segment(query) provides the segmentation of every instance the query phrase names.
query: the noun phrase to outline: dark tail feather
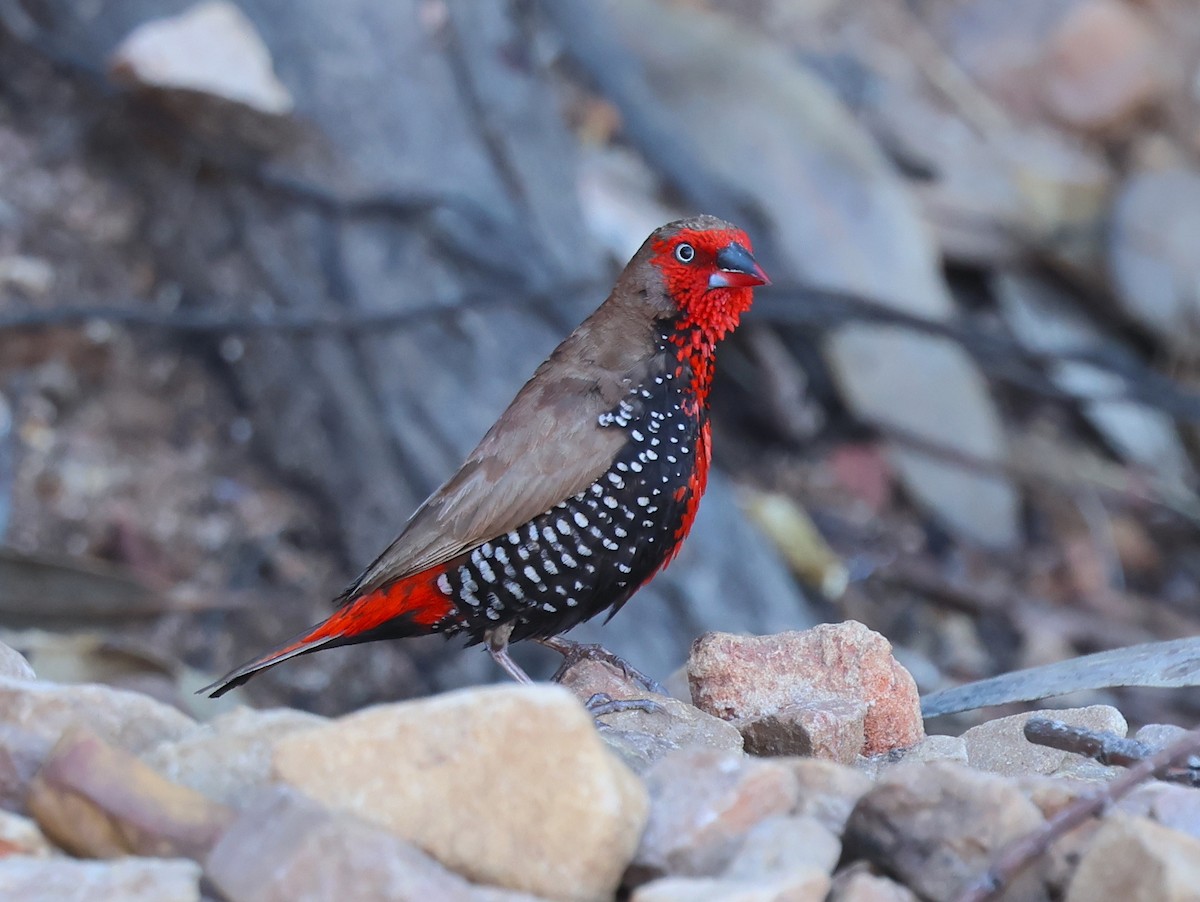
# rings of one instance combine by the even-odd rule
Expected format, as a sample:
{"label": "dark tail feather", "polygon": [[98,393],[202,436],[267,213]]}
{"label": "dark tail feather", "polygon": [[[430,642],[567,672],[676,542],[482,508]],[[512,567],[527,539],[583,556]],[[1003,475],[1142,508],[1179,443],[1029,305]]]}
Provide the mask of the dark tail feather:
{"label": "dark tail feather", "polygon": [[319,626],[309,630],[294,640],[240,666],[213,683],[197,691],[199,695],[207,693],[211,698],[218,698],[232,689],[244,684],[254,675],[292,658],[338,644],[341,637],[336,635],[315,635],[321,630]]}

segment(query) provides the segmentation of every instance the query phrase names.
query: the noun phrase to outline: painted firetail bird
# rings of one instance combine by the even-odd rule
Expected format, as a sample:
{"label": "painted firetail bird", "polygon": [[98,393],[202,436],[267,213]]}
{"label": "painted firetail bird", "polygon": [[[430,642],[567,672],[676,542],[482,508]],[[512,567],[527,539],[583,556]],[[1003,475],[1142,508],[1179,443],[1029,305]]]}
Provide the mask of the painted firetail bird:
{"label": "painted firetail bird", "polygon": [[669,223],[653,233],[625,267],[608,299],[549,356],[457,472],[418,509],[399,536],[338,599],[339,607],[330,617],[293,640],[236,669],[205,690],[217,697],[263,670],[298,655],[349,644],[430,634],[464,635],[470,645],[485,643],[493,658],[518,682],[530,680],[508,653],[508,643],[530,638],[574,660],[581,654],[611,660],[652,687],[652,683],[612,653],[562,638],[561,634],[604,611],[615,614],[639,588],[675,556],[692,525],[707,479],[710,461],[709,397],[717,346],[752,303],[753,287],[770,284],[742,230],[707,215]]}

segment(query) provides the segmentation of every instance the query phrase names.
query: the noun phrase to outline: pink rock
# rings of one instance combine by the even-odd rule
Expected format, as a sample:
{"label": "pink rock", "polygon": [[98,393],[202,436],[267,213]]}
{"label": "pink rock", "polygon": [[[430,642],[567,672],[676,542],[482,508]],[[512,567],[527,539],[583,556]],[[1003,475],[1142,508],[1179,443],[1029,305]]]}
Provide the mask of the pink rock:
{"label": "pink rock", "polygon": [[1050,114],[1068,126],[1091,131],[1108,130],[1127,124],[1139,113],[1161,97],[1166,86],[1162,62],[1161,41],[1130,5],[1111,0],[1090,0],[1073,5],[1056,28],[1047,48],[1043,102]]}
{"label": "pink rock", "polygon": [[858,622],[821,625],[807,631],[755,637],[709,632],[695,641],[687,667],[693,702],[701,709],[724,719],[743,720],[778,713],[786,707],[836,696],[865,704],[863,755],[874,755],[916,744],[924,735],[916,685],[910,674],[892,657],[890,642]]}

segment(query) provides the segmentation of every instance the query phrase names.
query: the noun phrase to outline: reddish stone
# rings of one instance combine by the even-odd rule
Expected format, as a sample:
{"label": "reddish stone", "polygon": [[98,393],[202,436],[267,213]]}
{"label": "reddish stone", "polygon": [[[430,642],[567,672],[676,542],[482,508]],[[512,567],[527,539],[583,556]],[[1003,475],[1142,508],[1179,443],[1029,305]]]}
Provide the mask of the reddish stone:
{"label": "reddish stone", "polygon": [[863,755],[874,755],[914,745],[924,737],[918,693],[911,675],[891,656],[891,646],[884,637],[851,620],[845,623],[822,625],[806,631],[756,637],[717,633],[704,634],[694,643],[688,665],[689,682],[694,702],[699,708],[724,719],[745,720],[778,713],[793,704],[834,696],[865,704]]}

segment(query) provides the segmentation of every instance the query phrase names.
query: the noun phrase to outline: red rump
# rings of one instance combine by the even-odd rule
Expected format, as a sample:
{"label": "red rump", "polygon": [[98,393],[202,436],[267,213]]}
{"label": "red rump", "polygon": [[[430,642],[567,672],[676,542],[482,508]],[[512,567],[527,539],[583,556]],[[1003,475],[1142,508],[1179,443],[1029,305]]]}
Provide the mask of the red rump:
{"label": "red rump", "polygon": [[444,570],[444,566],[439,565],[390,584],[355,599],[341,608],[302,641],[310,641],[360,635],[399,619],[424,627],[431,627],[453,613],[455,607],[437,587],[437,580]]}

